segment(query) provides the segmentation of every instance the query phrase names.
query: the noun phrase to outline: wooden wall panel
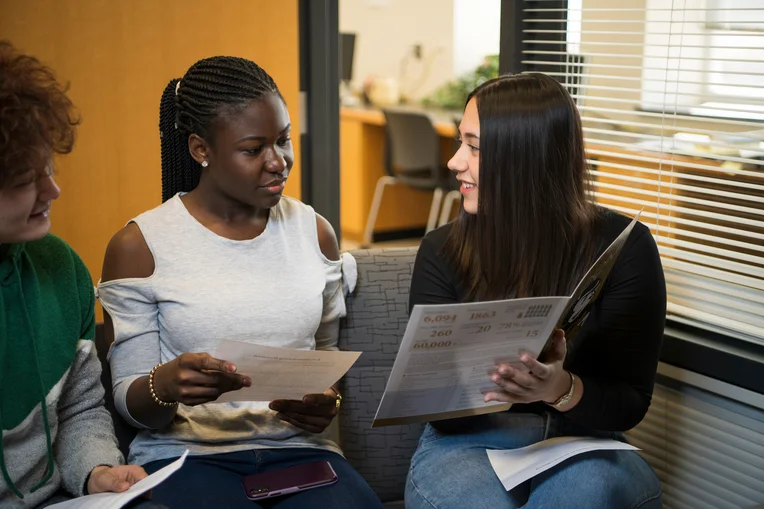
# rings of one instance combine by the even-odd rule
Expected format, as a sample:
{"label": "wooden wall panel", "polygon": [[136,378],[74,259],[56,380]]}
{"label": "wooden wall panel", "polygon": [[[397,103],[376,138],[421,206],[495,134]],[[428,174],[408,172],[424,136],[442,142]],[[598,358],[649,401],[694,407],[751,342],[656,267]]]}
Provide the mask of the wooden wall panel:
{"label": "wooden wall panel", "polygon": [[[83,258],[95,281],[99,277],[105,248],[112,235],[132,217],[159,204],[161,200],[160,147],[158,133],[158,108],[162,90],[170,79],[181,76],[191,64],[203,57],[227,54],[249,58],[264,67],[276,80],[288,104],[293,125],[295,152],[299,156],[299,43],[297,1],[233,0],[217,3],[198,0],[134,0],[130,2],[107,0],[0,0],[0,36],[52,66],[61,80],[70,83],[70,95],[81,113],[83,121],[74,152],[57,163],[62,194],[52,210],[53,232],[65,238]],[[298,197],[300,192],[299,159],[287,185],[287,194]]]}

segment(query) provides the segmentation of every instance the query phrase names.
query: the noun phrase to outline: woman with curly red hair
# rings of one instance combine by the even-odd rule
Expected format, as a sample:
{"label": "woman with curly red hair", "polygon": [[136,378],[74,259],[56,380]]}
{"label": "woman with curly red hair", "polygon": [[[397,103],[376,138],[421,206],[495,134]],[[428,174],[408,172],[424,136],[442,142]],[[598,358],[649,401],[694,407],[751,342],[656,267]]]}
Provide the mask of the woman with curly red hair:
{"label": "woman with curly red hair", "polygon": [[100,364],[94,347],[94,291],[88,270],[74,251],[63,241],[49,233],[51,204],[61,193],[53,177],[53,155],[72,151],[78,119],[73,112],[73,105],[51,70],[34,58],[20,53],[8,42],[0,41],[0,432],[0,507],[32,507],[49,504],[62,498],[109,491],[122,492],[147,475],[140,466],[123,466],[124,460],[117,447],[111,417],[103,405],[104,391],[100,381]]}

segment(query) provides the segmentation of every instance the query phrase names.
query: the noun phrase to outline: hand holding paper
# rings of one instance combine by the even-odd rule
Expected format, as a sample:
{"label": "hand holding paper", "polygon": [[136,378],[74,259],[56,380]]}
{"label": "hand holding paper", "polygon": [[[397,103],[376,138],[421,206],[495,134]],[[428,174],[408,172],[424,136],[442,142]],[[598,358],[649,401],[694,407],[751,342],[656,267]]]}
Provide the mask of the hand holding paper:
{"label": "hand holding paper", "polygon": [[[455,304],[414,306],[383,396],[372,426],[396,425],[464,417],[508,410],[512,403],[545,400],[554,392],[565,393],[558,386],[563,380],[545,368],[559,363],[560,352],[554,352],[553,332],[562,328],[568,341],[572,341],[594,306],[612,268],[637,221],[638,215],[596,260],[570,296],[553,296]],[[508,376],[498,380],[503,390],[496,391],[496,383],[490,378],[502,364],[512,369]],[[529,368],[535,369],[538,380],[518,375]],[[540,362],[522,363],[521,357],[526,353]],[[486,399],[486,393],[494,393]]]}
{"label": "hand holding paper", "polygon": [[107,465],[101,465],[94,468],[91,472],[88,480],[87,489],[87,494],[95,494],[107,492],[122,492],[128,490],[132,485],[149,476],[144,469],[137,465],[120,465],[112,467]]}
{"label": "hand holding paper", "polygon": [[360,355],[360,352],[323,351],[317,350],[298,350],[265,346],[251,343],[222,339],[215,352],[215,357],[229,360],[237,366],[237,373],[247,376],[251,381],[251,387],[247,387],[221,395],[215,402],[245,401],[302,400],[305,395],[321,394],[345,375]]}
{"label": "hand holding paper", "polygon": [[206,403],[216,400],[221,394],[251,385],[251,380],[247,377],[236,373],[237,367],[231,362],[212,357],[206,353],[184,353],[172,361],[162,365],[154,373],[154,388],[159,399],[168,402],[179,402],[185,405],[197,405]]}
{"label": "hand holding paper", "polygon": [[139,496],[147,492],[161,483],[181,468],[188,454],[187,450],[179,459],[159,470],[153,474],[139,481],[125,491],[120,493],[114,493],[108,492],[95,494],[77,498],[64,502],[48,506],[49,509],[119,509]]}
{"label": "hand holding paper", "polygon": [[518,369],[510,364],[502,363],[497,368],[497,372],[491,376],[491,380],[497,385],[495,389],[485,395],[485,402],[493,401],[511,403],[528,403],[542,401],[549,403],[555,402],[559,397],[567,391],[570,385],[570,376],[563,368],[563,364],[566,354],[566,340],[562,330],[556,330],[553,339],[553,346],[543,363],[535,359],[527,353],[520,356],[520,362],[528,369]]}
{"label": "hand holding paper", "polygon": [[327,428],[337,413],[337,395],[332,389],[328,389],[322,394],[313,394],[307,395],[300,400],[276,400],[271,402],[269,406],[272,410],[279,412],[276,416],[282,420],[307,431],[314,433],[321,433]]}

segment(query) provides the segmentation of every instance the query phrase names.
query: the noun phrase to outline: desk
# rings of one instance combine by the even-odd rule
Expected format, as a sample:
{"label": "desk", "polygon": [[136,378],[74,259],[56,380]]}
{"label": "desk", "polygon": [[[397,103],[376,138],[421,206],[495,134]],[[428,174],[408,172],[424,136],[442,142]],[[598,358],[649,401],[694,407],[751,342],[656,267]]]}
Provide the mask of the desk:
{"label": "desk", "polygon": [[[340,202],[342,238],[354,241],[361,241],[378,179],[387,174],[384,164],[385,144],[384,115],[379,109],[359,107],[342,107],[340,113]],[[385,193],[375,228],[376,232],[395,231],[413,234],[424,231],[433,194],[401,186],[390,189]],[[455,149],[453,140],[456,134],[456,127],[453,120],[460,114],[456,112],[431,111],[411,106],[408,110],[425,111],[432,116],[436,130],[441,137],[441,158],[444,165],[453,154]]]}
{"label": "desk", "polygon": [[[461,112],[457,111],[435,110],[431,110],[416,106],[409,107],[391,108],[391,110],[400,109],[407,111],[422,112],[427,113],[433,120],[434,127],[440,136],[446,138],[455,138],[457,133],[455,122],[461,117]],[[381,126],[385,126],[385,119],[384,115],[380,109],[371,107],[343,107],[341,110],[341,119],[351,121],[359,121],[368,125]]]}

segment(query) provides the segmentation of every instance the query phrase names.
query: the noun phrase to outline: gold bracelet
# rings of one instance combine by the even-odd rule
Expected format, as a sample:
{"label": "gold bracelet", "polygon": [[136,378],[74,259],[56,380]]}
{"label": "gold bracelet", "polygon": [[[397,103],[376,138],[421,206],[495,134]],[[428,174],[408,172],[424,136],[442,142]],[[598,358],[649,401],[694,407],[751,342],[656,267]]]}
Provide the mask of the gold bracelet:
{"label": "gold bracelet", "polygon": [[553,403],[549,405],[558,410],[566,404],[572,399],[575,390],[576,382],[576,377],[570,372],[567,373],[570,375],[571,382],[569,390]]}
{"label": "gold bracelet", "polygon": [[339,411],[343,398],[339,392],[333,387],[330,387],[331,390],[335,392],[336,396],[335,401],[335,407],[336,411]]}
{"label": "gold bracelet", "polygon": [[156,395],[154,387],[154,376],[157,369],[163,365],[163,363],[159,363],[152,369],[149,375],[149,388],[150,394],[154,402],[158,405],[165,407],[170,407],[178,405],[178,402],[167,402],[162,400]]}

